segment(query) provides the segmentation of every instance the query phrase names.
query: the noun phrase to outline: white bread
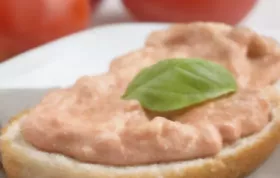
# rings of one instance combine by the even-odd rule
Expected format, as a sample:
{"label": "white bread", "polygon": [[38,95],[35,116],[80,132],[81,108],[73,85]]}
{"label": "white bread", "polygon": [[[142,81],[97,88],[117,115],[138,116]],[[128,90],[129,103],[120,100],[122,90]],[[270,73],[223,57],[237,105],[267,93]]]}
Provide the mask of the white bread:
{"label": "white bread", "polygon": [[260,132],[248,137],[240,139],[235,143],[225,147],[218,155],[209,158],[161,164],[125,167],[118,167],[102,165],[82,163],[71,158],[58,154],[53,154],[41,151],[26,143],[20,133],[20,119],[24,117],[24,114],[14,118],[2,131],[1,143],[2,159],[4,168],[8,178],[129,178],[204,178],[237,178],[246,176],[253,171],[267,159],[279,143],[280,137],[280,108],[273,108],[273,120]]}

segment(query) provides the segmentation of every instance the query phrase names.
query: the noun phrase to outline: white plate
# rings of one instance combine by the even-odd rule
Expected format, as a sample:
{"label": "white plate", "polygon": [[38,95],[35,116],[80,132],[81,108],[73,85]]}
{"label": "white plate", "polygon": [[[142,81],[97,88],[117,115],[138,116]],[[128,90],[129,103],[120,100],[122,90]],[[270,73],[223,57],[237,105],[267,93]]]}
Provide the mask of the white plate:
{"label": "white plate", "polygon": [[112,58],[134,49],[141,47],[146,37],[149,32],[166,26],[165,24],[135,24],[129,24],[109,25],[92,29],[66,37],[18,56],[0,65],[0,88],[11,87],[31,87],[62,86],[70,84],[79,76],[87,74],[94,74],[106,71],[109,63]]}
{"label": "white plate", "polygon": [[[167,24],[148,23],[126,23],[128,24],[109,25],[92,29],[66,37],[33,50],[20,55],[4,63],[0,64],[0,88],[35,87],[39,87],[64,86],[73,83],[80,75],[90,74],[90,75],[106,71],[108,67],[109,62],[115,57],[142,46],[147,35],[154,30],[163,28],[167,26]],[[255,29],[264,34],[275,37],[280,40],[280,32],[277,30],[273,30]]]}
{"label": "white plate", "polygon": [[[50,43],[42,47],[33,50],[18,56],[0,65],[0,88],[29,88],[31,87],[38,88],[58,86],[64,86],[72,84],[79,76],[88,74],[90,75],[106,71],[109,63],[114,57],[121,55],[131,50],[136,49],[141,47],[147,35],[154,30],[163,28],[167,26],[167,24],[137,24],[124,24],[105,26],[89,30],[63,38],[55,42]],[[249,177],[252,178],[279,178],[280,172],[279,166],[280,160],[280,147],[262,167]],[[263,34],[274,37],[280,41],[280,31],[276,30],[254,29]]]}

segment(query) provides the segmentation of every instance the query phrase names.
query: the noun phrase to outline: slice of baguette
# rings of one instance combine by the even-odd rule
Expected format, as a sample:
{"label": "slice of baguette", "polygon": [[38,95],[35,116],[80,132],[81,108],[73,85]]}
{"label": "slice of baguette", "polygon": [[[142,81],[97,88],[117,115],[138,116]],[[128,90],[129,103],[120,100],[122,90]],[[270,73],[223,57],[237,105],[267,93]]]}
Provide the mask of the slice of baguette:
{"label": "slice of baguette", "polygon": [[14,118],[2,131],[1,142],[2,159],[4,168],[8,178],[240,178],[245,176],[253,171],[267,159],[279,143],[280,137],[280,110],[278,107],[273,109],[273,118],[269,124],[260,132],[248,137],[240,139],[235,143],[225,147],[218,155],[208,158],[177,162],[173,162],[162,164],[157,164],[136,166],[124,167],[118,167],[103,165],[83,163],[60,154],[55,154],[41,151],[25,142],[20,132],[20,120],[24,118],[24,114]]}

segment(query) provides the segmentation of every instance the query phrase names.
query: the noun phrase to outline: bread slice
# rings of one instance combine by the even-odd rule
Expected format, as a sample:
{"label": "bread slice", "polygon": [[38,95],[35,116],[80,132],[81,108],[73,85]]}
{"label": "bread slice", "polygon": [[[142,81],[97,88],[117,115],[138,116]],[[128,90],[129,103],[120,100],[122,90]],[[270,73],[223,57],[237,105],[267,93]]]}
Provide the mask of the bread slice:
{"label": "bread slice", "polygon": [[[261,131],[251,136],[240,139],[234,143],[224,147],[220,153],[212,157],[202,159],[198,159],[166,163],[123,167],[83,163],[61,154],[49,153],[37,149],[25,141],[20,131],[20,121],[25,117],[26,112],[12,119],[2,131],[0,146],[2,154],[2,162],[8,178],[241,178],[249,174],[260,166],[272,153],[280,141],[280,107],[276,106],[273,109],[272,119],[268,125]],[[163,43],[162,40],[165,40],[164,32],[155,32],[154,39],[150,37],[145,46],[157,46]],[[221,31],[232,29],[228,25],[208,24]],[[175,28],[181,28],[179,25]]]}
{"label": "bread slice", "polygon": [[280,106],[273,109],[272,119],[268,125],[260,132],[248,137],[243,138],[228,146],[225,146],[221,152],[215,156],[207,158],[161,164],[157,164],[121,167],[83,163],[63,155],[45,152],[39,150],[24,141],[20,131],[20,120],[25,117],[24,113],[12,119],[10,123],[2,130],[1,143],[2,158],[4,168],[8,178],[240,178],[245,176],[253,171],[267,159],[279,143],[280,137]]}

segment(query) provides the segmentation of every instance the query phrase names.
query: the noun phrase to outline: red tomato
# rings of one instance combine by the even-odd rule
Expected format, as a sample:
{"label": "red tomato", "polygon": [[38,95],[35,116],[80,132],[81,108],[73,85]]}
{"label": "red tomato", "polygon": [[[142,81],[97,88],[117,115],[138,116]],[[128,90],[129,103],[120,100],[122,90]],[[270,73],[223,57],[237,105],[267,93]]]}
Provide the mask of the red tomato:
{"label": "red tomato", "polygon": [[151,21],[181,22],[200,21],[213,21],[224,22],[230,24],[235,24],[239,22],[249,11],[253,6],[257,0],[123,0],[124,4],[132,15],[138,20]]}
{"label": "red tomato", "polygon": [[34,47],[68,34],[84,29],[90,23],[90,5],[88,0],[0,0],[0,62],[12,56]]}

